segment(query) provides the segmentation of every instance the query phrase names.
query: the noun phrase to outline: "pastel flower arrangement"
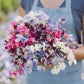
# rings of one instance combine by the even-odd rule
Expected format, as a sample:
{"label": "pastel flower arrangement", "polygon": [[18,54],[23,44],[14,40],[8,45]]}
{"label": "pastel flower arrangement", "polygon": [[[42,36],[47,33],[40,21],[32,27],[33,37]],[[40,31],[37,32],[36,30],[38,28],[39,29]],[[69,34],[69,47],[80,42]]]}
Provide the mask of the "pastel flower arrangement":
{"label": "pastel flower arrangement", "polygon": [[11,62],[13,67],[9,72],[10,75],[18,76],[16,75],[20,74],[18,75],[23,75],[23,73],[25,73],[26,69],[30,74],[34,68],[35,69],[39,71],[43,70],[43,71],[52,69],[51,70],[51,73],[54,74],[58,74],[60,71],[65,69],[66,67],[65,61],[66,61],[70,64],[68,65],[72,65],[72,63],[77,64],[75,57],[72,51],[75,45],[76,44],[73,44],[75,40],[74,39],[73,35],[66,33],[66,30],[60,25],[62,24],[67,20],[63,19],[62,19],[59,17],[57,22],[53,22],[49,20],[49,16],[47,15],[43,12],[42,11],[36,12],[31,11],[26,15],[23,18],[19,16],[16,18],[14,22],[11,22],[11,27],[13,27],[9,29],[8,40],[5,40],[5,50],[9,53],[10,57],[10,62]]}

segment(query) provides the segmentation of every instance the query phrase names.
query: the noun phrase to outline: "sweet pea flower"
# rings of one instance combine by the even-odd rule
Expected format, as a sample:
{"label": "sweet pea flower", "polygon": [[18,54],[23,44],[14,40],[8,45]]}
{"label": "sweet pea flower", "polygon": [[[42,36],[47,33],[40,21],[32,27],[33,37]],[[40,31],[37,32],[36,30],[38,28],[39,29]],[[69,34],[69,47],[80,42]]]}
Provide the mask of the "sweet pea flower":
{"label": "sweet pea flower", "polygon": [[49,33],[50,29],[51,28],[46,28],[46,32],[47,30]]}
{"label": "sweet pea flower", "polygon": [[22,75],[24,72],[21,68],[19,74],[20,75]]}
{"label": "sweet pea flower", "polygon": [[25,65],[25,63],[24,63],[21,65],[22,69]]}
{"label": "sweet pea flower", "polygon": [[[59,67],[55,66],[54,67],[51,71],[52,74],[58,74],[59,73],[61,69],[59,65]],[[56,67],[57,67],[57,68],[56,69]]]}
{"label": "sweet pea flower", "polygon": [[10,28],[7,30],[11,33],[13,30]]}
{"label": "sweet pea flower", "polygon": [[50,30],[50,25],[48,23],[46,30],[47,31],[49,32]]}
{"label": "sweet pea flower", "polygon": [[19,75],[22,75],[24,71],[21,69],[16,70],[16,73],[19,73]]}
{"label": "sweet pea flower", "polygon": [[57,31],[57,30],[53,32],[52,31],[52,36],[55,36],[56,38],[60,38],[62,34],[62,31]]}
{"label": "sweet pea flower", "polygon": [[10,77],[12,75],[14,75],[16,78],[17,75],[14,71],[13,73],[11,69],[9,72]]}
{"label": "sweet pea flower", "polygon": [[21,22],[22,21],[22,17],[21,16],[17,16],[15,20],[17,22]]}
{"label": "sweet pea flower", "polygon": [[9,51],[12,47],[12,46],[9,42],[7,45],[7,49],[9,49]]}
{"label": "sweet pea flower", "polygon": [[64,35],[63,35],[65,39],[68,38],[68,33],[64,33]]}
{"label": "sweet pea flower", "polygon": [[16,47],[18,47],[19,48],[21,44],[20,42],[15,42]]}
{"label": "sweet pea flower", "polygon": [[22,25],[18,26],[18,30],[23,36],[28,30],[26,26],[20,26]]}
{"label": "sweet pea flower", "polygon": [[29,38],[28,40],[29,44],[30,44],[34,43],[35,39],[36,38]]}
{"label": "sweet pea flower", "polygon": [[17,25],[20,23],[16,22],[11,22],[10,24],[12,25],[14,29],[17,29]]}
{"label": "sweet pea flower", "polygon": [[30,51],[31,51],[33,54],[35,50],[32,44],[31,46],[29,46]]}
{"label": "sweet pea flower", "polygon": [[25,43],[22,43],[22,46],[25,47]]}
{"label": "sweet pea flower", "polygon": [[55,34],[56,38],[60,38],[62,33],[61,31],[56,31]]}

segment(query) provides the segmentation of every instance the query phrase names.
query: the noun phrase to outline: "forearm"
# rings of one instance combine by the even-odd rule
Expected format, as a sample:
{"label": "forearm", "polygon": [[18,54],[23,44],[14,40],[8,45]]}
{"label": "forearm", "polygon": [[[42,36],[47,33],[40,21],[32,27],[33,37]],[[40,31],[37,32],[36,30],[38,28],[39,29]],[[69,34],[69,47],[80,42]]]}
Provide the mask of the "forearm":
{"label": "forearm", "polygon": [[25,17],[23,16],[27,13],[26,12],[19,4],[19,14],[21,17]]}
{"label": "forearm", "polygon": [[83,46],[78,48],[79,49],[74,50],[74,54],[76,59],[79,60],[80,60],[84,59],[84,44]]}

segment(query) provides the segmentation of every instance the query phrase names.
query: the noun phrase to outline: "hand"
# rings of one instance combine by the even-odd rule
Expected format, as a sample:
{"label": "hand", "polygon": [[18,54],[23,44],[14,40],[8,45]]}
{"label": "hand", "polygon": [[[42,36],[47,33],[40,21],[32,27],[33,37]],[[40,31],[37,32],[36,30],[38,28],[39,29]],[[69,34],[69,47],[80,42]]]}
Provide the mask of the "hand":
{"label": "hand", "polygon": [[77,60],[81,60],[84,59],[84,46],[82,46],[78,48],[73,50],[73,52],[75,56],[75,57]]}
{"label": "hand", "polygon": [[79,43],[75,41],[73,44],[74,49],[76,49],[81,46],[80,45]]}

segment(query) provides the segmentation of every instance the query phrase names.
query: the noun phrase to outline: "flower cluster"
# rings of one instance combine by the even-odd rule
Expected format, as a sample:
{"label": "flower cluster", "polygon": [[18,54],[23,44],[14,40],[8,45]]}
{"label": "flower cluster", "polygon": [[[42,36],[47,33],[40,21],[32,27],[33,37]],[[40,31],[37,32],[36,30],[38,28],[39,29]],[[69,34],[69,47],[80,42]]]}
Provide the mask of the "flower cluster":
{"label": "flower cluster", "polygon": [[47,70],[51,69],[52,74],[56,74],[59,73],[60,70],[64,70],[66,66],[64,62],[67,61],[70,65],[74,62],[76,65],[76,61],[74,55],[72,51],[72,47],[75,47],[70,45],[74,45],[74,39],[72,35],[67,33],[66,32],[64,28],[60,25],[63,24],[65,21],[65,19],[58,18],[58,20],[57,22],[53,22],[49,20],[49,16],[45,14],[46,13],[40,11],[38,12],[32,12],[31,10],[31,12],[23,17],[23,18],[19,16],[16,19],[16,21],[12,22],[11,23],[12,28],[8,30],[10,31],[9,32],[8,36],[9,36],[8,40],[5,40],[5,47],[6,51],[10,54],[10,62],[12,63],[13,69],[9,71],[9,74],[12,75],[17,76],[18,74],[21,75],[25,72],[26,69],[30,74],[34,68],[38,70],[38,71],[43,70]]}

